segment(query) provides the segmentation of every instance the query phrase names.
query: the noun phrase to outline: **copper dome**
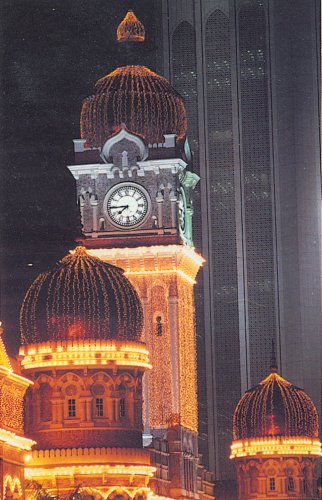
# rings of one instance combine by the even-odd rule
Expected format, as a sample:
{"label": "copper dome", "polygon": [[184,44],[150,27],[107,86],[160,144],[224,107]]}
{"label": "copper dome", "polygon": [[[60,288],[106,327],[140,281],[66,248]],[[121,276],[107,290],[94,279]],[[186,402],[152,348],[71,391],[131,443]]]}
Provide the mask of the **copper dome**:
{"label": "copper dome", "polygon": [[233,440],[239,440],[253,438],[270,437],[274,436],[297,437],[318,438],[318,417],[316,409],[312,401],[303,390],[293,385],[284,379],[273,370],[271,374],[259,384],[246,392],[239,402],[236,408],[233,419]]}
{"label": "copper dome", "polygon": [[83,247],[77,247],[75,252],[64,257],[52,270],[40,274],[28,289],[21,308],[20,320],[22,343],[37,343],[51,340],[96,339],[140,340],[143,322],[142,306],[135,290],[120,268],[113,266],[87,254]]}
{"label": "copper dome", "polygon": [[102,147],[107,139],[116,133],[124,123],[128,131],[140,136],[149,144],[164,143],[164,134],[176,134],[178,140],[183,139],[186,133],[187,127],[186,113],[182,98],[177,93],[166,79],[160,76],[143,66],[123,66],[97,81],[95,88],[95,94],[85,99],[82,107],[80,124],[81,128],[81,138],[86,140],[87,147]]}

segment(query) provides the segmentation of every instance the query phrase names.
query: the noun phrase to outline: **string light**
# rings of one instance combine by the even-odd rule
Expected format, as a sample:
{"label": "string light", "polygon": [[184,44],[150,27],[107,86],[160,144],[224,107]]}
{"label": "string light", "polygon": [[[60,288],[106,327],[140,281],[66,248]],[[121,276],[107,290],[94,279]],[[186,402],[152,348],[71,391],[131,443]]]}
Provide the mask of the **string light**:
{"label": "string light", "polygon": [[[2,428],[0,428],[0,442],[4,443],[11,446],[19,449],[28,451],[32,449],[30,448],[36,443],[33,440],[20,436],[13,432]],[[11,416],[13,413],[13,411],[11,407]]]}
{"label": "string light", "polygon": [[[204,261],[193,249],[178,245],[118,249],[90,249],[89,253],[123,268],[145,304],[145,337],[150,354],[152,369],[148,376],[149,424],[151,428],[161,428],[180,424],[196,432],[198,427],[197,410],[196,349],[193,286],[198,269]],[[162,336],[156,335],[156,319],[159,315],[162,319]]]}
{"label": "string light", "polygon": [[12,371],[12,367],[8,356],[2,339],[3,331],[2,323],[0,320],[0,366]]}
{"label": "string light", "polygon": [[9,498],[8,497],[7,492],[7,488],[10,488],[9,489],[12,494],[12,498],[15,498],[18,494],[21,499],[23,492],[20,481],[18,477],[13,478],[8,474],[4,477],[3,488],[3,499]]}
{"label": "string light", "polygon": [[257,386],[246,392],[238,404],[233,417],[233,432],[234,440],[272,436],[289,436],[314,438],[318,438],[318,417],[316,409],[312,401],[303,390],[294,386],[284,379],[273,370],[270,375]]}
{"label": "string light", "polygon": [[123,123],[129,131],[142,137],[146,142],[151,144],[164,142],[164,134],[176,134],[178,140],[183,139],[186,134],[187,126],[186,113],[182,98],[175,91],[167,80],[143,66],[127,66],[116,69],[111,73],[97,81],[95,88],[95,94],[84,100],[80,119],[81,138],[85,139],[88,147],[101,147],[107,139],[119,131]]}
{"label": "string light", "polygon": [[115,338],[129,340],[140,337],[143,323],[142,308],[137,294],[121,269],[115,267],[87,254],[83,247],[78,247],[75,251],[63,258],[53,270],[39,275],[28,290],[22,305],[20,317],[21,335],[24,343],[36,343],[48,340],[91,339],[108,339]]}
{"label": "string light", "polygon": [[152,466],[120,465],[97,464],[93,465],[74,465],[59,467],[52,467],[49,469],[41,467],[26,467],[24,471],[25,473],[25,478],[30,479],[38,477],[74,475],[80,474],[87,475],[103,474],[116,475],[129,475],[153,477],[156,468]]}
{"label": "string light", "polygon": [[180,407],[181,425],[197,432],[198,428],[197,399],[197,384],[196,361],[195,313],[195,311],[192,285],[189,285],[180,278],[178,280],[178,288],[179,322],[178,326],[179,334],[180,377]]}
{"label": "string light", "polygon": [[0,440],[24,450],[32,441],[23,439],[15,432],[23,434],[23,399],[26,389],[33,383],[25,378],[14,373],[2,339],[3,329],[0,321]]}
{"label": "string light", "polygon": [[123,42],[143,42],[145,38],[145,30],[143,25],[138,19],[132,10],[129,10],[122,21],[119,25],[117,29],[117,41],[122,43]]}
{"label": "string light", "polygon": [[234,441],[231,447],[231,453],[230,458],[232,459],[241,457],[254,456],[258,454],[265,455],[308,455],[321,456],[321,444],[319,440],[300,437],[295,438],[281,437],[264,438],[250,439]]}
{"label": "string light", "polygon": [[151,368],[148,351],[141,342],[132,342],[96,340],[87,340],[83,342],[70,340],[71,341],[57,342],[52,341],[38,344],[21,346],[19,353],[22,358],[21,364],[24,369],[46,368],[50,367],[67,366],[105,366],[113,362],[116,366],[139,367],[146,369]]}

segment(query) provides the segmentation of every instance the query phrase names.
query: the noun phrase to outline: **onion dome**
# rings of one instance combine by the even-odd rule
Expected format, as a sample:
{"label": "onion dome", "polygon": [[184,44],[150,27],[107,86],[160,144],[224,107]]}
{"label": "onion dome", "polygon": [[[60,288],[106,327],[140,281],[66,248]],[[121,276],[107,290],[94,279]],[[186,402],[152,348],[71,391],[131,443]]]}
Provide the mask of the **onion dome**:
{"label": "onion dome", "polygon": [[22,305],[20,315],[21,335],[23,343],[35,343],[51,341],[94,339],[140,340],[143,323],[143,316],[141,303],[135,290],[120,268],[113,266],[87,254],[83,247],[77,247],[74,252],[67,255],[51,270],[40,274],[28,289]]}
{"label": "onion dome", "polygon": [[148,144],[164,143],[164,134],[176,134],[178,140],[185,138],[187,127],[186,113],[183,101],[167,80],[143,66],[123,66],[97,81],[94,94],[83,101],[80,124],[81,128],[81,138],[86,140],[87,147],[101,147],[110,137],[118,132],[124,123],[128,131],[139,136]]}
{"label": "onion dome", "polygon": [[233,440],[241,440],[251,438],[256,438],[280,436],[287,437],[297,437],[318,438],[318,417],[316,409],[312,401],[304,391],[288,382],[276,373],[276,369],[273,366],[271,374],[256,386],[246,392],[239,402],[236,408],[233,419]]}
{"label": "onion dome", "polygon": [[144,42],[145,38],[145,30],[143,25],[137,18],[132,10],[129,10],[122,21],[119,25],[117,29],[117,41],[121,43],[124,42]]}

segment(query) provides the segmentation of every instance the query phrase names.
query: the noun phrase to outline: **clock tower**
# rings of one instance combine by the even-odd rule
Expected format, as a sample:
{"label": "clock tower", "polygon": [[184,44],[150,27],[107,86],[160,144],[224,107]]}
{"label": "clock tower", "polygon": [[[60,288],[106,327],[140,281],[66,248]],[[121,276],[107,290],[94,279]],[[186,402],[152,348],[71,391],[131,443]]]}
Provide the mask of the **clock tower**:
{"label": "clock tower", "polygon": [[[197,401],[196,344],[193,288],[196,276],[204,259],[194,251],[192,236],[193,191],[200,178],[190,169],[191,157],[186,134],[187,127],[185,107],[182,99],[165,79],[145,67],[128,65],[119,68],[97,81],[93,95],[84,100],[81,115],[81,139],[74,140],[75,164],[68,167],[75,179],[84,235],[81,241],[91,255],[123,269],[138,293],[143,304],[144,322],[143,336],[150,354],[152,369],[144,379],[144,444],[160,450],[165,443],[170,456],[169,475],[172,498],[197,495],[198,448],[197,443],[198,422]],[[144,37],[144,28],[131,12],[118,28],[118,40],[125,45],[141,42]],[[162,475],[162,466],[158,462],[156,450],[157,477]]]}

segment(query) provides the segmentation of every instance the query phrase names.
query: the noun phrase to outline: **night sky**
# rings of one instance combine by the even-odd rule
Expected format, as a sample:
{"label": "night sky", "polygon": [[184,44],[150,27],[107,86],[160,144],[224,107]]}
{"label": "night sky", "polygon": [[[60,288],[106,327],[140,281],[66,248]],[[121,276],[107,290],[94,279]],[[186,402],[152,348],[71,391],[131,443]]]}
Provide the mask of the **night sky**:
{"label": "night sky", "polygon": [[4,69],[1,73],[1,149],[1,208],[0,212],[1,290],[1,306],[0,315],[5,331],[5,340],[11,354],[16,353],[19,345],[19,311],[22,300],[29,285],[40,272],[49,268],[75,246],[74,240],[80,233],[80,226],[74,181],[66,166],[73,163],[73,148],[72,139],[79,138],[79,118],[82,100],[91,94],[95,81],[125,62],[124,49],[116,43],[115,34],[116,28],[128,9],[132,8],[145,25],[147,42],[142,50],[141,63],[155,69],[155,51],[157,42],[155,13],[152,0],[125,1],[118,0],[3,0],[1,4],[1,64]]}

